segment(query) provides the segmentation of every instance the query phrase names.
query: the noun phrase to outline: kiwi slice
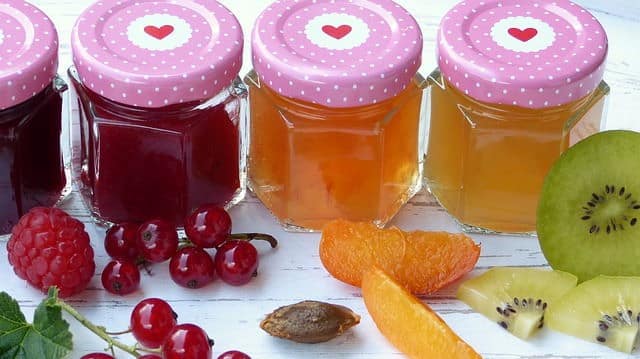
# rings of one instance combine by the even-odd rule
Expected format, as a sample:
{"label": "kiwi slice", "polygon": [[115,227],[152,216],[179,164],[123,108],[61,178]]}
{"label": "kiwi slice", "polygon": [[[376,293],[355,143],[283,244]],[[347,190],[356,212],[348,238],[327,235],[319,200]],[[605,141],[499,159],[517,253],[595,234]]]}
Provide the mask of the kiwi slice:
{"label": "kiwi slice", "polygon": [[466,281],[458,288],[457,297],[471,307],[513,334],[523,339],[527,339],[544,325],[545,311],[560,297],[576,286],[577,278],[571,274],[557,271],[528,268],[495,267],[479,276]]}
{"label": "kiwi slice", "polygon": [[577,286],[559,300],[549,309],[547,317],[548,324],[551,329],[594,342],[603,344],[622,352],[630,353],[637,346],[640,315],[640,277],[621,277],[599,276]]}
{"label": "kiwi slice", "polygon": [[544,182],[537,212],[537,231],[541,249],[552,268],[576,274],[581,282],[601,274],[614,275],[640,275],[640,222],[640,133],[629,131],[617,130],[602,132],[589,137],[569,148],[552,167]]}

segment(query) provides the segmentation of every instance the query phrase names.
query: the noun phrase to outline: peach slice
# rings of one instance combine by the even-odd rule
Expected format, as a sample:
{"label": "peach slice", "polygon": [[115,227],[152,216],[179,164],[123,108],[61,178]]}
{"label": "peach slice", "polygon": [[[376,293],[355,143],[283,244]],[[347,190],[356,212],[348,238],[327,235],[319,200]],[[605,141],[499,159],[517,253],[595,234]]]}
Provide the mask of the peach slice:
{"label": "peach slice", "polygon": [[426,305],[381,270],[377,268],[373,268],[364,274],[362,282],[362,294],[367,309],[381,333],[395,346],[410,358],[415,359],[443,359],[482,358],[479,354],[453,332],[449,326]]}
{"label": "peach slice", "polygon": [[319,247],[320,258],[325,269],[338,280],[356,286],[360,286],[364,272],[374,265],[382,269],[414,294],[429,294],[438,290],[469,272],[475,265],[480,255],[480,246],[466,235],[443,232],[433,232],[421,231],[405,232],[395,227],[388,229],[380,229],[369,223],[352,222],[344,220],[334,220],[325,225]]}

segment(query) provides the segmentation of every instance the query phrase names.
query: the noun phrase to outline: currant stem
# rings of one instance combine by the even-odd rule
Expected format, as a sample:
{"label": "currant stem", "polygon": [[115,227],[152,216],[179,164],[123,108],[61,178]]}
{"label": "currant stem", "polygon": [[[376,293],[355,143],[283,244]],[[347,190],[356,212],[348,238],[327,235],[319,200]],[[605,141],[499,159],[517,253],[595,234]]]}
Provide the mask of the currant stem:
{"label": "currant stem", "polygon": [[122,331],[116,332],[110,332],[106,330],[107,329],[101,326],[99,326],[97,327],[105,332],[105,334],[106,334],[110,336],[115,336],[120,335],[127,334],[131,332],[131,329],[127,329]]}
{"label": "currant stem", "polygon": [[278,243],[275,237],[268,234],[258,233],[236,233],[230,235],[229,238],[231,239],[248,241],[257,240],[263,240],[269,242],[272,248],[276,248]]}
{"label": "currant stem", "polygon": [[194,244],[186,237],[180,237],[179,240],[179,247],[184,246],[190,246]]}
{"label": "currant stem", "polygon": [[156,354],[160,355],[162,352],[161,348],[154,348],[156,349],[148,348],[136,345],[136,350],[139,350],[148,353]]}
{"label": "currant stem", "polygon": [[61,309],[65,311],[77,320],[85,327],[94,333],[109,344],[110,347],[116,347],[128,353],[137,358],[142,355],[135,346],[129,346],[122,343],[116,340],[109,336],[103,328],[97,326],[92,323],[81,314],[72,307],[63,301],[59,299],[55,300],[59,306],[60,305]]}

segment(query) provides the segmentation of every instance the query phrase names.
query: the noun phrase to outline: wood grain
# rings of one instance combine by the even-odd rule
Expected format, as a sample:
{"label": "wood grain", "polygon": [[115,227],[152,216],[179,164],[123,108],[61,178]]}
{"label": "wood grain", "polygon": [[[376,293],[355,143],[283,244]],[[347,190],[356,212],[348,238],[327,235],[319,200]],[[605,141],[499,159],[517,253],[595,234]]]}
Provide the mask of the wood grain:
{"label": "wood grain", "polygon": [[[101,287],[98,272],[86,293],[72,299],[71,303],[90,319],[115,331],[127,328],[130,310],[141,298],[157,296],[167,299],[179,313],[181,322],[194,322],[203,326],[216,341],[215,353],[235,348],[247,352],[255,359],[315,358],[324,359],[399,359],[405,357],[385,341],[367,315],[358,289],[344,285],[331,278],[322,268],[317,253],[319,234],[293,234],[283,232],[269,213],[254,197],[250,197],[231,210],[235,232],[247,231],[273,233],[282,244],[276,251],[261,245],[260,274],[251,284],[241,287],[232,287],[219,282],[197,291],[191,291],[177,287],[169,280],[167,264],[153,266],[153,276],[142,275],[142,291],[122,298],[107,294]],[[437,295],[425,299],[458,333],[486,358],[504,359],[527,358],[629,358],[603,347],[546,330],[529,342],[524,342],[510,335],[454,298],[456,283]],[[583,0],[578,2],[589,8],[607,29],[611,46],[606,77],[613,90],[610,102],[608,128],[624,128],[640,130],[636,115],[640,113],[640,57],[637,50],[637,37],[640,32],[640,2],[624,0]],[[313,345],[295,344],[272,338],[260,330],[258,324],[265,314],[280,306],[290,304],[303,299],[323,300],[345,305],[362,315],[362,323],[344,335],[328,343]],[[520,266],[543,267],[547,264],[534,237],[524,237],[473,235],[474,240],[482,244],[482,255],[473,275],[493,266]],[[420,193],[398,215],[393,223],[405,229],[430,229],[458,231],[456,225],[428,194]],[[399,0],[418,18],[425,36],[424,63],[421,72],[428,73],[435,67],[434,42],[438,22],[444,13],[455,1]],[[61,41],[61,73],[70,65],[69,34],[77,16],[91,2],[86,0],[31,0],[53,18],[58,27]],[[42,295],[14,276],[7,262],[3,258],[0,262],[0,273],[5,273],[0,288],[20,300],[30,316]],[[102,268],[107,261],[102,245],[104,230],[93,224],[77,193],[73,193],[62,207],[86,224],[96,250],[98,268]],[[237,14],[247,35],[256,16],[270,2],[266,0],[220,0]],[[75,348],[71,359],[104,348],[104,343],[73,322]],[[244,74],[250,69],[249,52],[245,52]],[[6,258],[6,246],[0,245],[0,257]],[[133,342],[132,337],[124,336],[123,341]]]}

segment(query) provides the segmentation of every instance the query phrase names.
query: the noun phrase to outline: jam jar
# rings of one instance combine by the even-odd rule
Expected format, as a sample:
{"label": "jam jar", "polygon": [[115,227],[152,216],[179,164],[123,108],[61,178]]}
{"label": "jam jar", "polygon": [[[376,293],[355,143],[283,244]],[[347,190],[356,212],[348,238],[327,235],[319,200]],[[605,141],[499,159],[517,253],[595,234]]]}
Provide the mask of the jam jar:
{"label": "jam jar", "polygon": [[602,81],[608,47],[606,34],[600,23],[584,9],[567,0],[468,0],[458,4],[444,16],[438,34],[438,69],[429,76],[430,126],[425,171],[427,187],[446,210],[469,231],[516,233],[528,233],[535,231],[537,202],[544,178],[554,161],[573,143],[601,129],[609,87]]}
{"label": "jam jar", "polygon": [[250,188],[287,230],[300,231],[319,230],[329,220],[339,218],[385,225],[421,187],[423,153],[420,146],[424,141],[421,106],[426,81],[416,73],[421,63],[422,34],[414,18],[403,8],[390,0],[365,0],[354,2],[346,0],[285,0],[274,3],[258,17],[252,35],[252,55],[254,70],[244,79],[249,85],[250,117],[248,173]]}
{"label": "jam jar", "polygon": [[67,86],[56,74],[58,63],[58,39],[56,30],[50,19],[38,8],[21,0],[4,0],[0,5],[0,234],[7,234],[23,213],[36,206],[53,206],[68,192],[61,145],[62,125],[62,93]]}
{"label": "jam jar", "polygon": [[235,16],[218,2],[210,0],[127,0],[115,2],[97,2],[82,13],[72,31],[73,66],[68,70],[75,94],[73,117],[79,123],[78,136],[74,142],[74,173],[84,201],[95,217],[101,222],[145,221],[151,218],[161,218],[182,226],[185,216],[195,208],[206,203],[229,207],[242,199],[245,193],[246,171],[244,132],[247,90],[238,75],[242,63],[243,33]]}

